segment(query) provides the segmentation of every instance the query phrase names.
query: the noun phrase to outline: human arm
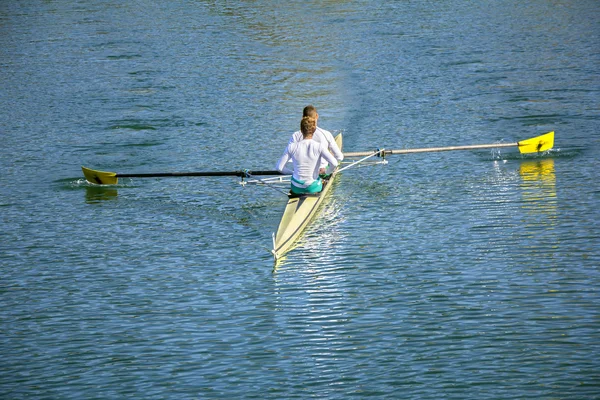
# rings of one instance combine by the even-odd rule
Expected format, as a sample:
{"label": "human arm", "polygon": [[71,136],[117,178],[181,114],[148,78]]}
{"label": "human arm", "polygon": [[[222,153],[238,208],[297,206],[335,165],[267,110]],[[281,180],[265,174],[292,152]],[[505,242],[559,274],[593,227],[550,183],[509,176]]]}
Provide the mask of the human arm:
{"label": "human arm", "polygon": [[293,171],[289,169],[286,165],[287,163],[291,158],[289,150],[289,145],[276,165],[276,169],[285,175],[289,175],[293,174]]}
{"label": "human arm", "polygon": [[321,128],[318,128],[326,139],[328,147],[331,152],[338,161],[342,161],[344,157],[342,152],[334,138],[332,134],[328,131]]}
{"label": "human arm", "polygon": [[338,161],[334,155],[329,151],[326,146],[322,147],[321,157],[327,161],[328,162],[327,173],[331,173],[338,165]]}
{"label": "human arm", "polygon": [[329,149],[334,156],[336,160],[341,162],[344,158],[343,154],[336,142],[334,139],[333,141],[329,142]]}

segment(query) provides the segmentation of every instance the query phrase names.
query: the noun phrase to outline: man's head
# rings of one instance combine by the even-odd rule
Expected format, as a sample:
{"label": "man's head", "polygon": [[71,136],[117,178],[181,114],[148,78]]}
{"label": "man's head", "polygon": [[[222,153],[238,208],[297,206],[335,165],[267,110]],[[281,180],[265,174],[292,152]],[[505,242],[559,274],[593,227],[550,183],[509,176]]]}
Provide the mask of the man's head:
{"label": "man's head", "polygon": [[316,129],[316,119],[312,117],[308,116],[304,116],[301,121],[300,128],[304,138],[311,137],[314,133]]}
{"label": "man's head", "polygon": [[303,117],[310,117],[316,119],[314,120],[318,120],[318,114],[316,108],[312,105],[307,105],[303,110]]}

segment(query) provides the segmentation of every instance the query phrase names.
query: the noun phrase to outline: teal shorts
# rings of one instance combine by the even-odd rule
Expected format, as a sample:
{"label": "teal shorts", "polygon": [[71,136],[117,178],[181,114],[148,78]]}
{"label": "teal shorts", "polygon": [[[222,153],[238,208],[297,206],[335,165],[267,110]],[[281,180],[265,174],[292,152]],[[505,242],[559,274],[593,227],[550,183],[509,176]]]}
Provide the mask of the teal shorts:
{"label": "teal shorts", "polygon": [[295,194],[316,193],[321,192],[323,188],[322,184],[322,180],[320,178],[316,180],[308,186],[307,187],[303,187],[295,186],[294,184],[295,182],[301,184],[303,184],[303,182],[295,180],[292,176],[291,185],[291,192]]}

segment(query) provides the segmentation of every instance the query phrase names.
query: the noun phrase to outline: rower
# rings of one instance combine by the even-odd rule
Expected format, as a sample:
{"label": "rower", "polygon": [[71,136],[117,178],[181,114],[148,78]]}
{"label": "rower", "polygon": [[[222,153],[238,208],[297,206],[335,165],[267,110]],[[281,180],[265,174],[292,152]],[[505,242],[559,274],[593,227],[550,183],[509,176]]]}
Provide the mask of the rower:
{"label": "rower", "polygon": [[[336,159],[329,151],[327,145],[317,141],[314,138],[314,134],[317,128],[317,119],[307,116],[302,118],[300,126],[303,137],[300,141],[289,143],[284,153],[277,164],[276,169],[284,174],[292,175],[291,182],[291,192],[294,194],[317,193],[322,190],[323,184],[319,174],[322,161],[329,164],[329,169],[328,173],[332,172],[339,163]],[[292,160],[293,164],[293,171],[286,167],[287,160]]]}
{"label": "rower", "polygon": [[[313,139],[318,142],[325,144],[336,159],[340,162],[342,161],[344,157],[332,134],[328,131],[319,127],[318,124],[319,115],[316,109],[313,105],[309,105],[303,108],[303,117],[310,117],[315,119],[315,123],[317,124],[315,132],[313,135]],[[303,133],[300,131],[296,131],[290,138],[289,144],[303,140]],[[325,174],[328,163],[323,159],[320,166],[320,174]]]}

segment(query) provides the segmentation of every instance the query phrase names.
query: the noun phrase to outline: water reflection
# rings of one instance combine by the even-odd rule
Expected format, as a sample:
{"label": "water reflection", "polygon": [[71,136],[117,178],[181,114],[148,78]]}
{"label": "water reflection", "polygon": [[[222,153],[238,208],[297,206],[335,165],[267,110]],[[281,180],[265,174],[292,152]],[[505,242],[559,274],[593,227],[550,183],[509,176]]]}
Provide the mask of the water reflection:
{"label": "water reflection", "polygon": [[118,195],[118,191],[113,187],[105,187],[95,185],[97,186],[86,186],[86,193],[85,198],[87,203],[97,203],[103,201],[112,200],[116,199]]}
{"label": "water reflection", "polygon": [[550,183],[554,186],[555,182],[554,158],[545,158],[547,159],[524,160],[520,166],[520,173],[524,181],[530,181],[541,180],[545,182]]}
{"label": "water reflection", "polygon": [[290,261],[296,262],[300,259],[307,263],[305,270],[309,275],[318,272],[319,269],[326,268],[333,263],[336,256],[335,249],[335,243],[343,239],[343,233],[338,228],[343,219],[340,213],[341,206],[329,194],[320,209],[305,231],[290,249],[275,265],[274,271],[285,265],[290,264],[286,261],[289,254],[294,254],[294,250],[299,249],[299,253],[295,254]]}
{"label": "water reflection", "polygon": [[535,224],[553,225],[556,221],[557,209],[556,182],[554,163],[554,159],[549,158],[547,159],[525,160],[521,163],[519,172],[522,179],[521,185],[523,202],[522,208],[529,214],[535,217]]}
{"label": "water reflection", "polygon": [[314,221],[315,225],[308,228],[306,235],[301,242],[305,254],[308,260],[315,260],[320,264],[329,265],[335,257],[335,246],[336,242],[343,239],[343,232],[338,228],[344,219],[341,213],[341,205],[333,199],[329,199],[328,203],[324,204]]}

